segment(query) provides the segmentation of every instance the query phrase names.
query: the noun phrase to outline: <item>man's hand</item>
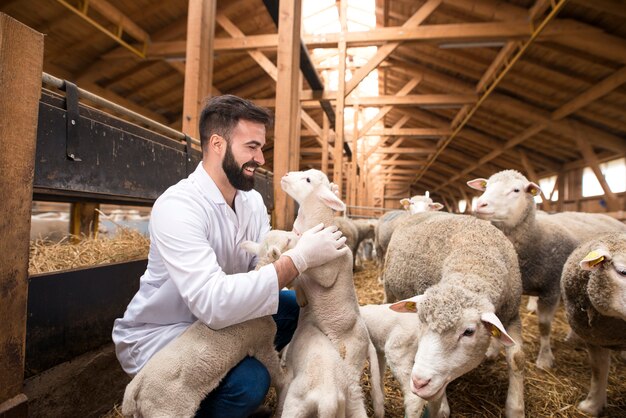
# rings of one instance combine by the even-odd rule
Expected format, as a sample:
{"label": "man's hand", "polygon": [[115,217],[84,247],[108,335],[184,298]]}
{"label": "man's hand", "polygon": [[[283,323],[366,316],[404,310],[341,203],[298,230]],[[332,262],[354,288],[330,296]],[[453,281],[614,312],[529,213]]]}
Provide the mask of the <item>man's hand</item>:
{"label": "man's hand", "polygon": [[308,269],[322,265],[350,251],[348,247],[344,246],[346,239],[338,229],[337,226],[330,226],[325,229],[322,223],[304,232],[294,248],[283,253],[283,255],[290,257],[299,273],[301,274]]}

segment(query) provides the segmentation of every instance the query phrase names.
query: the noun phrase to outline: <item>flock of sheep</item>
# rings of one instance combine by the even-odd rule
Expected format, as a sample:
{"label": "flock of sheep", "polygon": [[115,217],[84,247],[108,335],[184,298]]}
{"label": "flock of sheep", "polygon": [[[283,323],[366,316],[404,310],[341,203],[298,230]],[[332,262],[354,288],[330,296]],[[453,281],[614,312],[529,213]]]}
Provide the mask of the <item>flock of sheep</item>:
{"label": "flock of sheep", "polygon": [[[294,286],[301,309],[298,327],[290,344],[279,355],[272,347],[275,326],[268,316],[214,332],[198,322],[155,356],[127,387],[121,412],[131,416],[193,416],[201,400],[217,385],[229,369],[247,355],[255,356],[267,366],[278,394],[276,416],[367,417],[360,380],[366,360],[371,369],[371,395],[375,418],[384,416],[383,376],[386,365],[402,387],[406,417],[421,417],[425,409],[430,417],[446,417],[451,415],[445,392],[449,382],[477,367],[485,357],[496,357],[504,345],[509,378],[505,410],[506,417],[524,417],[524,358],[519,310],[522,294],[536,296],[541,346],[536,363],[539,368],[550,369],[555,361],[550,344],[551,323],[561,298],[564,302],[572,337],[581,340],[587,347],[591,365],[591,382],[588,397],[577,406],[582,411],[597,417],[605,406],[610,350],[626,350],[626,225],[606,215],[568,212],[551,215],[537,210],[534,199],[540,188],[512,169],[468,182],[468,186],[483,191],[473,216],[442,213],[427,195],[404,200],[405,211],[391,211],[374,223],[335,217],[333,212],[345,210],[345,205],[336,197],[326,176],[318,170],[289,173],[282,181],[283,190],[301,205],[295,224],[301,231],[320,223],[339,225],[353,252],[307,272],[296,279]],[[354,259],[360,242],[373,236],[385,295],[385,304],[359,306],[353,282]],[[246,243],[244,248],[259,255],[259,265],[273,262],[298,239],[293,232],[272,230],[263,243]]]}

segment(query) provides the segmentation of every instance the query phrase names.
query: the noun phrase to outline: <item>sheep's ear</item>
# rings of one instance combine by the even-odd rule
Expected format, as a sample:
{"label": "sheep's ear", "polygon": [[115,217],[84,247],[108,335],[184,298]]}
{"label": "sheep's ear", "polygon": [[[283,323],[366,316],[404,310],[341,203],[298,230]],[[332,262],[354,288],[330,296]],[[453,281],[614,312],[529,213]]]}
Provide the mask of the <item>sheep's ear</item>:
{"label": "sheep's ear", "polygon": [[419,295],[411,298],[400,301],[390,305],[390,309],[397,312],[406,313],[416,313],[418,304],[424,299],[424,295]]}
{"label": "sheep's ear", "polygon": [[491,335],[500,341],[503,345],[507,346],[512,346],[516,344],[516,343],[510,336],[506,331],[504,327],[498,317],[492,312],[486,312],[481,315],[481,320],[484,324],[486,328],[490,331]]}
{"label": "sheep's ear", "polygon": [[400,202],[404,209],[408,210],[408,209],[410,205],[410,200],[406,198],[404,198],[400,200]]}
{"label": "sheep's ear", "polygon": [[346,207],[345,205],[333,191],[326,187],[319,187],[318,190],[318,196],[321,201],[327,206],[336,211],[345,211]]}
{"label": "sheep's ear", "polygon": [[440,203],[437,202],[429,204],[429,208],[434,211],[438,211],[442,209],[443,209],[444,206]]}
{"label": "sheep's ear", "polygon": [[537,184],[533,182],[529,182],[525,189],[526,192],[531,194],[532,196],[536,196],[540,194],[541,193],[541,189],[540,188]]}
{"label": "sheep's ear", "polygon": [[470,187],[477,190],[481,191],[485,191],[486,189],[488,180],[483,178],[478,178],[467,182],[466,184]]}
{"label": "sheep's ear", "polygon": [[589,253],[580,261],[579,265],[582,270],[593,270],[598,268],[602,263],[611,259],[611,255],[605,248],[599,248],[594,250]]}
{"label": "sheep's ear", "polygon": [[244,241],[240,244],[240,248],[241,248],[246,251],[253,254],[260,255],[261,249],[261,244],[251,241]]}

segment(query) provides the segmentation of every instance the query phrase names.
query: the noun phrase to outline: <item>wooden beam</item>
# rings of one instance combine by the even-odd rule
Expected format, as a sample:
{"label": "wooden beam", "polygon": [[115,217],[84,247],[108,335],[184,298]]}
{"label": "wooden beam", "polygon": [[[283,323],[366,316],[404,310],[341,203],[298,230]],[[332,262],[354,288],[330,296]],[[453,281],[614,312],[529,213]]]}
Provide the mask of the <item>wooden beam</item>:
{"label": "wooden beam", "polygon": [[590,143],[588,138],[585,137],[583,132],[573,127],[572,127],[571,132],[586,162],[593,171],[605,194],[608,211],[615,211],[624,209],[620,207],[619,200],[606,181],[604,175],[600,169],[597,157]]}
{"label": "wooden beam", "polygon": [[401,160],[397,160],[391,161],[387,160],[383,160],[379,162],[376,164],[384,166],[386,165],[405,166],[422,166],[426,164],[426,160],[415,160],[411,161]]}
{"label": "wooden beam", "polygon": [[95,10],[112,23],[119,26],[127,33],[133,37],[134,39],[149,43],[150,41],[150,35],[131,19],[107,1],[105,0],[89,0],[88,5],[91,8]]}
{"label": "wooden beam", "polygon": [[328,117],[324,111],[323,113],[322,139],[322,146],[321,155],[322,153],[321,171],[327,175],[329,175],[328,168],[329,149],[330,137],[330,123]]}
{"label": "wooden beam", "polygon": [[[349,95],[367,75],[384,61],[400,44],[399,42],[392,42],[379,47],[376,53],[365,65],[354,72],[351,79],[347,82],[345,94]],[[410,28],[418,26],[430,16],[441,3],[441,0],[429,0],[424,4],[400,27],[405,28]]]}
{"label": "wooden beam", "polygon": [[476,95],[446,94],[422,94],[418,95],[409,95],[403,96],[387,95],[367,97],[346,98],[346,105],[375,106],[395,105],[396,106],[440,106],[453,107],[476,103],[477,99]]}
{"label": "wooden beam", "polygon": [[281,0],[279,7],[279,13],[278,36],[280,40],[277,59],[278,79],[282,80],[276,87],[276,103],[274,147],[274,192],[275,208],[273,214],[276,229],[291,230],[293,225],[295,205],[293,200],[286,195],[279,184],[281,179],[288,171],[295,171],[300,168],[294,164],[294,155],[300,157],[298,132],[300,127],[299,117],[300,113],[299,99],[300,85],[300,73],[299,69],[300,55],[301,5],[300,0]]}
{"label": "wooden beam", "polygon": [[420,148],[408,147],[406,148],[399,148],[395,149],[385,148],[379,148],[373,153],[391,154],[389,153],[400,154],[430,154],[434,152],[437,148]]}
{"label": "wooden beam", "polygon": [[3,90],[0,99],[0,147],[5,151],[0,153],[0,214],[0,253],[2,257],[0,268],[0,316],[4,319],[0,323],[0,406],[1,415],[9,417],[26,417],[28,412],[27,397],[23,394],[28,290],[28,271],[30,224],[39,103],[44,55],[44,36],[5,14],[0,12],[0,84]]}
{"label": "wooden beam", "polygon": [[186,49],[185,80],[184,84],[183,117],[182,132],[194,138],[200,138],[199,129],[199,118],[203,101],[210,95],[213,75],[213,42],[215,30],[215,17],[217,0],[189,0]]}
{"label": "wooden beam", "polygon": [[386,128],[382,129],[377,129],[368,132],[365,136],[400,136],[422,138],[431,138],[449,135],[452,131],[448,128]]}
{"label": "wooden beam", "polygon": [[[531,181],[539,185],[539,179],[534,168],[525,152],[521,150],[518,150],[518,154],[521,160],[523,166],[527,174],[527,178]],[[547,195],[546,191],[541,190],[541,197],[543,201],[544,208],[547,212],[551,210],[551,204],[550,199]]]}
{"label": "wooden beam", "polygon": [[[335,141],[334,148],[333,182],[339,187],[339,196],[342,197],[343,171],[343,155],[344,133],[344,123],[345,91],[346,83],[345,79],[347,46],[344,33],[343,31],[338,43],[339,52],[338,75],[338,93],[336,103]],[[347,11],[347,0],[340,0],[340,21],[342,27],[346,27]]]}

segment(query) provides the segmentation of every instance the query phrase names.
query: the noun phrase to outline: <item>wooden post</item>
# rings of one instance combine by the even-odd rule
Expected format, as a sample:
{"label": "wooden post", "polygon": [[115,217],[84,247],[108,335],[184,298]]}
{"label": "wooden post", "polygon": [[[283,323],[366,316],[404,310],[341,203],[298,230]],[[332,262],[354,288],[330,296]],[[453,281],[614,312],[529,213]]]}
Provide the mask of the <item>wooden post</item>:
{"label": "wooden post", "polygon": [[299,157],[299,143],[297,136],[300,124],[300,72],[299,68],[300,52],[301,2],[297,0],[282,0],[279,5],[278,44],[277,62],[278,74],[278,82],[276,88],[275,132],[274,145],[274,173],[275,229],[291,230],[295,216],[294,211],[295,205],[293,200],[285,194],[280,185],[280,180],[286,173],[298,169],[294,164],[294,156]]}
{"label": "wooden post", "polygon": [[203,102],[210,94],[212,85],[213,69],[213,42],[215,30],[216,0],[189,0],[187,24],[186,56],[184,89],[183,110],[182,131],[193,138],[200,139],[198,123]]}
{"label": "wooden post", "polygon": [[564,208],[564,202],[566,194],[565,187],[565,172],[559,172],[556,181],[558,193],[557,210],[559,212],[563,212]]}
{"label": "wooden post", "polygon": [[352,162],[350,176],[350,191],[351,199],[350,204],[356,207],[357,203],[357,189],[358,183],[357,175],[358,167],[358,131],[359,133],[358,126],[359,106],[354,104],[353,109],[353,126],[352,149]]}
{"label": "wooden post", "polygon": [[343,164],[344,130],[344,118],[345,96],[346,83],[345,79],[347,47],[345,36],[346,36],[346,24],[347,0],[340,0],[340,17],[342,30],[339,38],[338,47],[339,60],[338,67],[338,86],[336,102],[335,140],[334,151],[333,182],[337,184],[339,188],[339,196],[342,197],[343,183]]}
{"label": "wooden post", "polygon": [[80,202],[76,203],[72,203],[70,213],[70,234],[77,238],[79,240],[85,237],[97,237],[99,219],[99,215],[96,209],[99,209],[100,204],[87,202]]}
{"label": "wooden post", "polygon": [[[539,185],[539,179],[536,173],[525,152],[520,150],[518,151],[522,164],[527,172],[527,176],[529,180]],[[552,208],[551,202],[547,192],[542,190],[541,195],[543,206],[544,211],[550,211]]]}
{"label": "wooden post", "polygon": [[330,137],[329,132],[330,123],[328,117],[324,111],[323,113],[323,123],[322,138],[322,142],[321,171],[328,175],[328,150]]}
{"label": "wooden post", "polygon": [[0,266],[0,353],[0,417],[27,417],[27,398],[23,393],[28,282],[29,241],[39,100],[41,93],[41,80],[43,65],[43,35],[29,28],[5,14],[0,13],[0,84],[2,91],[0,99],[0,188],[0,252],[2,259]]}

